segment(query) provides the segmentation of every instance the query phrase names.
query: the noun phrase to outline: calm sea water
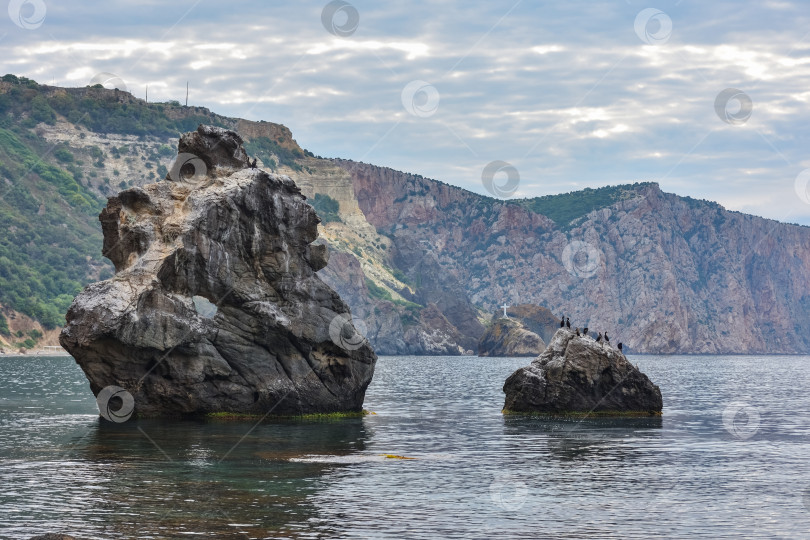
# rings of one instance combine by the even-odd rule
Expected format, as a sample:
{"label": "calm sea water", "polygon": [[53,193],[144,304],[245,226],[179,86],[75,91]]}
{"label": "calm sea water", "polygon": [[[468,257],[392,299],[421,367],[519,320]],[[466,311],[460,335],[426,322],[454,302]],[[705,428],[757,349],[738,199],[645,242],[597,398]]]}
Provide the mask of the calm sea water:
{"label": "calm sea water", "polygon": [[495,538],[806,537],[810,528],[810,357],[643,357],[632,358],[662,389],[665,407],[663,419],[587,420],[549,420],[501,415],[503,379],[529,359],[482,359],[470,357],[381,357],[365,405],[374,414],[358,419],[253,423],[133,421],[118,425],[101,424],[86,379],[71,358],[0,358],[0,538],[26,538],[45,532],[69,533],[81,538]]}

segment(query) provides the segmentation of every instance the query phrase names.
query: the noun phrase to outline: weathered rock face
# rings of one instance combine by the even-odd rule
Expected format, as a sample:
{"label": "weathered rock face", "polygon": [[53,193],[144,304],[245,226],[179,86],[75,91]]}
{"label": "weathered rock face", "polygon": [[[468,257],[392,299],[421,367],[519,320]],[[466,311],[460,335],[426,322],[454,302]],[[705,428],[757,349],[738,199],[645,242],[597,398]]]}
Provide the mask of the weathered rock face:
{"label": "weathered rock face", "polygon": [[518,320],[514,319],[498,318],[487,329],[478,344],[478,355],[484,357],[515,356],[538,356],[545,348],[545,343],[537,334],[529,330]]}
{"label": "weathered rock face", "polygon": [[322,241],[330,246],[331,256],[329,265],[318,275],[347,301],[354,316],[364,324],[365,334],[378,354],[405,355],[450,355],[471,354],[483,330],[477,308],[471,305],[453,276],[446,276],[434,260],[422,260],[421,255],[414,261],[417,267],[411,269],[415,279],[409,280],[393,268],[408,267],[413,249],[420,253],[420,246],[405,246],[393,251],[391,239],[381,234],[366,220],[355,196],[351,174],[331,161],[312,157],[300,159],[301,167],[285,169],[308,198],[326,195],[338,204],[339,220],[329,220],[319,230]]}
{"label": "weathered rock face", "polygon": [[580,337],[570,330],[558,329],[545,351],[528,366],[519,369],[506,380],[503,389],[506,394],[504,410],[511,412],[535,412],[555,414],[569,413],[616,414],[634,413],[655,415],[661,413],[663,405],[660,389],[650,381],[648,377],[631,364],[621,352],[604,343],[597,343],[592,337]]}
{"label": "weathered rock face", "polygon": [[472,354],[472,350],[461,345],[470,343],[470,336],[463,334],[446,316],[435,303],[427,302],[424,308],[417,310],[404,309],[393,302],[371,298],[366,281],[366,277],[358,260],[353,254],[337,251],[331,254],[329,264],[320,274],[323,280],[337,291],[349,303],[353,315],[363,321],[366,335],[376,351],[380,354],[393,355],[455,355]]}
{"label": "weathered rock face", "polygon": [[181,137],[178,154],[188,163],[171,171],[165,182],[129,189],[110,199],[100,216],[104,233],[104,254],[115,264],[116,276],[89,286],[72,303],[60,341],[84,370],[95,394],[108,385],[122,386],[134,396],[136,415],[179,415],[226,412],[285,415],[360,410],[377,358],[365,339],[354,331],[347,304],[315,274],[328,263],[326,246],[314,246],[319,219],[291,179],[250,167],[239,135],[222,129],[202,126]]}
{"label": "weathered rock face", "polygon": [[[364,163],[334,160],[352,175],[356,197],[367,220],[392,239],[395,249],[408,253],[408,259],[393,259],[397,267],[415,279],[424,266],[419,261],[439,262],[434,274],[454,281],[461,290],[456,296],[492,312],[504,302],[532,302],[570,316],[577,326],[603,329],[637,351],[648,353],[806,353],[810,348],[810,229],[725,210],[721,205],[662,192],[657,183],[627,187],[629,197],[560,226],[518,201],[496,201],[440,182]],[[593,254],[593,268],[583,268],[575,256],[572,270],[566,267],[565,252],[572,242],[584,242],[594,250],[575,255]]]}

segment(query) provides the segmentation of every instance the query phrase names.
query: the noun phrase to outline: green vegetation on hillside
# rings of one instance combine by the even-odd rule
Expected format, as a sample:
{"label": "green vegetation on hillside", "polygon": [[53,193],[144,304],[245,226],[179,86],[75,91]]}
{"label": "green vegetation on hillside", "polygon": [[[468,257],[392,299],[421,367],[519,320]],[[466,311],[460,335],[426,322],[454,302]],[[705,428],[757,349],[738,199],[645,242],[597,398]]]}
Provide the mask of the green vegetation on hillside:
{"label": "green vegetation on hillside", "polygon": [[0,336],[2,336],[6,337],[10,336],[10,332],[7,321],[5,317],[1,312],[0,315]]}
{"label": "green vegetation on hillside", "polygon": [[[28,147],[12,132],[7,129],[0,128],[0,154],[4,160],[0,164],[0,173],[14,185],[14,179],[32,175],[37,175],[42,180],[54,186],[59,194],[63,196],[71,206],[85,213],[95,213],[100,208],[98,199],[91,192],[84,190],[71,174],[60,168],[47,163]],[[15,199],[18,204],[25,206],[25,196],[12,189],[4,198],[19,196]]]}
{"label": "green vegetation on hillside", "polygon": [[89,259],[102,266],[100,254],[101,236],[95,217],[102,207],[101,201],[87,188],[78,183],[73,174],[47,161],[53,157],[44,141],[19,126],[14,127],[7,117],[0,119],[0,229],[3,233],[0,237],[0,304],[30,316],[48,328],[64,324],[64,315],[73,298],[88,281]]}
{"label": "green vegetation on hillside", "polygon": [[365,279],[367,288],[368,288],[370,297],[380,300],[384,300],[386,301],[393,302],[394,300],[392,296],[389,291],[382,287],[378,286],[375,282],[368,278]]}
{"label": "green vegetation on hillside", "polygon": [[[8,92],[0,95],[0,115],[6,116],[12,114],[25,127],[34,127],[39,121],[54,125],[57,113],[67,118],[70,122],[100,133],[115,133],[137,135],[151,135],[161,137],[175,137],[182,133],[196,129],[200,123],[222,125],[213,114],[189,114],[191,109],[172,103],[150,103],[130,98],[126,93],[100,88],[89,89],[66,89],[56,92],[29,79],[8,74],[2,77],[2,81],[12,85]],[[184,114],[166,115],[169,109],[180,109]]]}
{"label": "green vegetation on hillside", "polygon": [[[76,294],[91,280],[112,276],[111,265],[101,257],[102,234],[96,217],[104,203],[82,176],[99,178],[97,170],[82,171],[82,157],[65,144],[51,145],[33,129],[40,123],[54,125],[59,116],[92,132],[155,137],[162,139],[195,130],[200,123],[224,126],[226,120],[202,108],[185,107],[176,102],[147,103],[127,93],[98,86],[83,88],[53,88],[23,77],[6,75],[0,78],[0,304],[34,318],[47,328],[64,324],[64,315]],[[259,138],[246,146],[273,168],[279,163],[301,171],[295,160],[312,154],[286,148],[268,138]],[[152,150],[145,165],[149,176],[165,177],[167,171],[160,159],[173,155],[175,150],[167,144]],[[336,201],[326,198],[317,200],[324,221],[337,220]],[[112,171],[112,178],[104,177],[102,187],[116,185],[122,189],[131,185],[117,169]],[[103,170],[106,155],[99,146],[89,146],[91,165]],[[126,145],[109,150],[113,158],[131,154],[134,148]]]}
{"label": "green vegetation on hillside", "polygon": [[298,164],[295,160],[304,157],[304,153],[297,149],[291,150],[282,146],[278,142],[266,137],[259,137],[245,143],[244,147],[248,154],[259,158],[266,166],[272,170],[276,170],[277,166],[276,161],[273,156],[277,157],[279,164],[288,166],[294,170],[299,172],[303,170],[302,166]]}
{"label": "green vegetation on hillside", "polygon": [[404,272],[397,268],[386,268],[396,279],[405,284],[410,286],[414,285],[412,281]]}
{"label": "green vegetation on hillside", "polygon": [[551,195],[518,201],[518,203],[537,213],[552,219],[558,226],[564,229],[570,227],[572,223],[593,211],[610,206],[619,201],[636,197],[640,188],[652,185],[652,183],[636,183],[631,185],[608,186],[596,189],[586,188],[580,191]]}
{"label": "green vegetation on hillside", "polygon": [[369,297],[379,300],[387,301],[399,306],[402,306],[411,311],[416,310],[417,312],[423,308],[423,306],[410,301],[397,298],[395,299],[388,290],[383,287],[377,285],[373,280],[366,278],[365,280],[369,293]]}
{"label": "green vegetation on hillside", "polygon": [[341,220],[338,214],[339,206],[339,202],[327,195],[319,193],[316,193],[311,203],[316,212],[321,219],[323,223],[336,222],[340,222]]}

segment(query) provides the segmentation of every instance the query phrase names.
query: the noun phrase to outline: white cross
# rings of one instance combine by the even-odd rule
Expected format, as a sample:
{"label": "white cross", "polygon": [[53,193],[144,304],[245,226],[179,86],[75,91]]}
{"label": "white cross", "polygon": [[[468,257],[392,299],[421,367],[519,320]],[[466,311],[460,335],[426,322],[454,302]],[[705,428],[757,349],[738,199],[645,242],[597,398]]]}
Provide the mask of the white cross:
{"label": "white cross", "polygon": [[505,304],[501,306],[500,306],[504,311],[504,318],[508,318],[508,316],[506,312],[506,309],[512,306]]}

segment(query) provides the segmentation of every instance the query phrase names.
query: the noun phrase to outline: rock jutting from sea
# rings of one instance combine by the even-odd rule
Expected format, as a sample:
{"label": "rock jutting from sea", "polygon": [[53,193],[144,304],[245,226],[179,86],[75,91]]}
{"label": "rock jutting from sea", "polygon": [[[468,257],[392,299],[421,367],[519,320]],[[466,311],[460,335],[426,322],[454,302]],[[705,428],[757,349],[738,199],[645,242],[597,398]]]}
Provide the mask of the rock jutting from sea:
{"label": "rock jutting from sea", "polygon": [[290,415],[361,411],[366,389],[371,381],[377,357],[365,338],[356,332],[346,303],[315,274],[329,261],[326,246],[311,244],[317,239],[319,218],[290,177],[270,174],[251,165],[238,134],[218,127],[203,126],[180,137],[178,161],[163,182],[126,190],[111,198],[99,217],[104,234],[103,254],[115,264],[115,277],[86,287],[70,307],[60,341],[85,372],[95,396],[107,386],[120,386],[133,396],[136,416],[176,416],[222,413]]}
{"label": "rock jutting from sea", "polygon": [[498,318],[491,323],[479,341],[478,348],[478,356],[485,357],[512,357],[529,356],[533,357],[543,352],[545,344],[539,336],[525,328],[521,321],[505,318]]}
{"label": "rock jutting from sea", "polygon": [[604,342],[598,342],[590,336],[577,336],[573,331],[562,328],[556,332],[543,353],[527,366],[521,368],[508,377],[503,388],[506,395],[504,413],[582,414],[598,416],[623,415],[661,415],[663,406],[661,391],[647,376],[627,360],[623,353]]}
{"label": "rock jutting from sea", "polygon": [[[552,338],[557,327],[559,318],[546,308],[532,304],[518,304],[518,305],[503,307],[493,314],[490,322],[478,343],[478,356],[485,357],[498,357],[537,356],[544,351],[546,341]],[[506,309],[506,317],[500,310]]]}

